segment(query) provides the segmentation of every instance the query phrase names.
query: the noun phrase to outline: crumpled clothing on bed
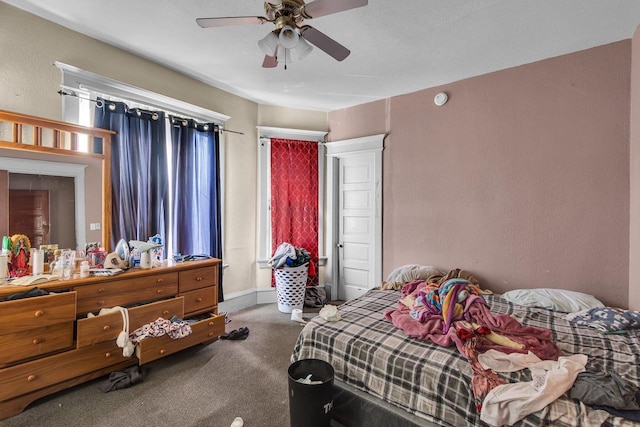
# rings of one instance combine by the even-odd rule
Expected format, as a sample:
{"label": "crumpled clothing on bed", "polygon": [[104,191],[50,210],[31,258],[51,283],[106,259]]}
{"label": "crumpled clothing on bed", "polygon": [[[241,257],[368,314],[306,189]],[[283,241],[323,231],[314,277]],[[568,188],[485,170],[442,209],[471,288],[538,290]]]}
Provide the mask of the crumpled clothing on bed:
{"label": "crumpled clothing on bed", "polygon": [[[450,320],[452,324],[462,319],[488,328],[492,331],[508,338],[512,341],[524,345],[520,349],[496,344],[486,339],[482,339],[478,344],[478,351],[483,352],[490,348],[496,349],[505,353],[526,353],[531,351],[543,360],[549,359],[557,360],[561,353],[559,348],[553,343],[550,330],[546,329],[522,325],[514,318],[506,314],[493,315],[483,298],[477,295],[469,295],[462,304],[463,308],[462,314],[453,316]],[[445,328],[445,319],[441,313],[427,311],[420,321],[412,317],[411,310],[403,302],[406,298],[408,290],[414,296],[424,288],[426,284],[413,283],[418,281],[407,283],[402,291],[403,298],[399,300],[397,309],[385,311],[384,317],[397,327],[402,329],[410,336],[418,339],[430,341],[443,346],[457,345],[459,351],[464,355],[464,342],[456,335],[455,328]]]}

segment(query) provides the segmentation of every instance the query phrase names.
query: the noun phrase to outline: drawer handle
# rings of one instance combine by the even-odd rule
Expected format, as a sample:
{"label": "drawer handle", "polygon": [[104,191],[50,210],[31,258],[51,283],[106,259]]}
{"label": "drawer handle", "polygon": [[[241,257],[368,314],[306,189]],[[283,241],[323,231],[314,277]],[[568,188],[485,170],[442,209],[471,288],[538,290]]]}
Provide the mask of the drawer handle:
{"label": "drawer handle", "polygon": [[165,291],[162,289],[157,289],[156,292],[157,294],[161,294]]}
{"label": "drawer handle", "polygon": [[34,374],[27,376],[27,381],[30,382],[34,381],[37,378],[36,375],[32,375]]}
{"label": "drawer handle", "polygon": [[109,358],[111,357],[111,353],[110,352],[106,352],[105,354],[105,358]]}
{"label": "drawer handle", "polygon": [[99,288],[97,292],[100,293],[106,292],[105,291],[105,289],[103,288]]}
{"label": "drawer handle", "polygon": [[161,313],[165,316],[167,316],[169,313],[169,311],[167,310],[165,310]]}
{"label": "drawer handle", "polygon": [[157,283],[162,283],[164,280],[165,279],[159,278],[157,279]]}
{"label": "drawer handle", "polygon": [[199,276],[196,278],[196,281],[202,281],[203,279],[203,277]]}
{"label": "drawer handle", "polygon": [[42,310],[39,310],[34,313],[35,317],[40,317],[44,315],[46,313]]}
{"label": "drawer handle", "polygon": [[41,338],[36,338],[31,342],[35,345],[37,345],[43,342],[44,340]]}
{"label": "drawer handle", "polygon": [[214,333],[213,332],[209,332],[208,335],[210,337],[214,336]]}
{"label": "drawer handle", "polygon": [[160,351],[159,349],[159,354],[162,355],[163,355],[167,352],[166,351],[165,349],[161,349]]}
{"label": "drawer handle", "polygon": [[196,302],[202,302],[203,299],[201,297],[197,297],[199,298],[196,298]]}
{"label": "drawer handle", "polygon": [[106,332],[110,330],[110,326],[109,325],[105,325],[104,327],[103,325],[103,331]]}
{"label": "drawer handle", "polygon": [[208,326],[214,326],[214,322],[212,321],[211,320],[208,324]]}
{"label": "drawer handle", "polygon": [[97,305],[101,306],[105,304],[105,302],[101,300],[99,301],[97,301]]}

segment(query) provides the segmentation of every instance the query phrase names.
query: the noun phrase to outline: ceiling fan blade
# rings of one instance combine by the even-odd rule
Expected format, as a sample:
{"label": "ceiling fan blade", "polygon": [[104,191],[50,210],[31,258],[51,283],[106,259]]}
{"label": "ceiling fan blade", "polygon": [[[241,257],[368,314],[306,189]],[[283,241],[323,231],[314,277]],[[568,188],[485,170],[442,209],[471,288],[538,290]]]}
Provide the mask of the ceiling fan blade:
{"label": "ceiling fan blade", "polygon": [[264,68],[274,68],[278,66],[277,58],[274,56],[265,55],[264,60],[262,66]]}
{"label": "ceiling fan blade", "polygon": [[305,18],[314,18],[336,13],[356,8],[365,6],[368,4],[368,0],[315,0],[302,6],[301,11]]}
{"label": "ceiling fan blade", "polygon": [[195,19],[198,25],[203,28],[219,27],[237,25],[249,25],[262,24],[265,22],[269,22],[268,18],[257,16],[241,16],[239,17],[227,17],[205,18],[201,18]]}
{"label": "ceiling fan blade", "polygon": [[265,68],[276,68],[278,64],[277,56],[279,44],[276,44],[275,48],[273,50],[273,55],[266,54],[263,61],[262,67]]}
{"label": "ceiling fan blade", "polygon": [[350,52],[347,48],[342,45],[318,30],[310,26],[303,26],[300,30],[300,32],[305,39],[338,61],[342,61],[349,56]]}

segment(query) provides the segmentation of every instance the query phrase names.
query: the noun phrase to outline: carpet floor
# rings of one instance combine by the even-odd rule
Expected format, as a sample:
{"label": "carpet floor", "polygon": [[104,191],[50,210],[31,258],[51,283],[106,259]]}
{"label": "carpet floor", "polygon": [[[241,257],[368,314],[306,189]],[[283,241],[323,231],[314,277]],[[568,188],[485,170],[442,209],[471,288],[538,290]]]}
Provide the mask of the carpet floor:
{"label": "carpet floor", "polygon": [[[100,391],[99,386],[108,377],[103,377],[38,400],[20,414],[0,422],[0,426],[7,427],[41,426],[48,427],[132,425],[136,426],[229,427],[236,417],[243,417],[245,427],[289,427],[288,378],[287,371],[292,350],[302,327],[300,323],[292,321],[290,314],[279,312],[276,304],[263,304],[228,314],[231,321],[226,327],[227,332],[247,326],[251,332],[245,340],[219,340],[211,344],[194,347],[145,365],[148,371],[144,381],[127,388],[106,393]],[[303,318],[307,319],[316,315],[319,310],[305,308]]]}

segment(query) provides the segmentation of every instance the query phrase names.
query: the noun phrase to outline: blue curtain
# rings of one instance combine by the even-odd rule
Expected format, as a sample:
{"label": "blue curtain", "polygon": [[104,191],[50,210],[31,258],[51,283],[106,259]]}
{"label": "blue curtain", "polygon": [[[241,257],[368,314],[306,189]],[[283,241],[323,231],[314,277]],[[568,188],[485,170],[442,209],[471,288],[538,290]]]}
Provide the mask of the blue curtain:
{"label": "blue curtain", "polygon": [[[216,126],[212,123],[200,124],[192,120],[171,117],[172,156],[174,165],[173,210],[173,233],[174,251],[183,254],[211,256],[222,260],[222,240],[220,186],[220,169],[219,136]],[[223,301],[222,286],[222,268],[219,268],[219,300]]]}
{"label": "blue curtain", "polygon": [[108,101],[99,98],[95,105],[94,126],[115,131],[111,145],[112,222],[111,247],[115,247],[118,240],[145,240],[158,233],[165,241],[167,218],[166,204],[168,200],[167,162],[165,144],[165,121],[163,112],[151,112],[138,109],[129,109],[125,103]]}

